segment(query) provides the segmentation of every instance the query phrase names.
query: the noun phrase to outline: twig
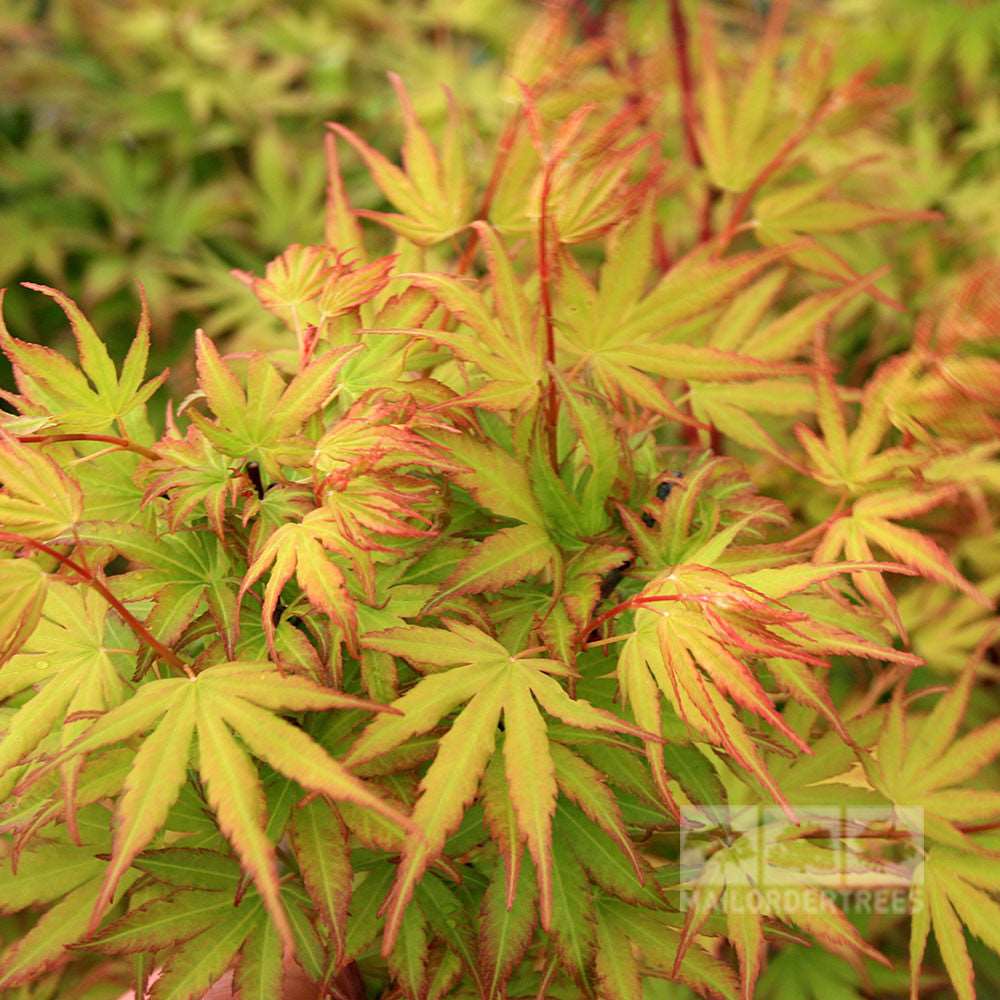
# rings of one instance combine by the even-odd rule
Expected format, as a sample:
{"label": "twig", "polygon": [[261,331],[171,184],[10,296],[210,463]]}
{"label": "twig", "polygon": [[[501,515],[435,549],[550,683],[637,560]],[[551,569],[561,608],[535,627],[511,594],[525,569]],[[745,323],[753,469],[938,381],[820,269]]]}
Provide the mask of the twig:
{"label": "twig", "polygon": [[157,639],[124,605],[105,584],[86,568],[43,542],[13,533],[0,532],[0,542],[8,542],[30,547],[55,559],[62,565],[71,570],[92,587],[111,605],[140,641],[152,648],[160,658],[176,669],[183,670],[190,678],[195,676],[191,666],[185,662],[171,649]]}
{"label": "twig", "polygon": [[79,441],[105,443],[133,452],[151,460],[157,460],[159,457],[156,452],[126,438],[100,434],[68,433],[66,434],[40,434],[16,435],[17,440],[22,443],[50,443]]}

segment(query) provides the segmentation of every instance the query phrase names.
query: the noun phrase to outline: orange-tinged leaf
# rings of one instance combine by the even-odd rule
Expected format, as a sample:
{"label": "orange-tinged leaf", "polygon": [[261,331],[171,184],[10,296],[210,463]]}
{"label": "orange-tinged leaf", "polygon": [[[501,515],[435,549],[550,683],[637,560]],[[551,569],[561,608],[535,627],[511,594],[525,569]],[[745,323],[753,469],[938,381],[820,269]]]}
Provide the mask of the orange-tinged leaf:
{"label": "orange-tinged leaf", "polygon": [[789,251],[789,246],[751,252],[720,260],[707,260],[701,247],[687,257],[677,262],[648,294],[626,311],[614,340],[618,344],[658,335],[664,330],[724,302],[767,267],[784,257]]}
{"label": "orange-tinged leaf", "polygon": [[112,856],[106,871],[101,893],[96,903],[91,924],[95,925],[111,902],[120,879],[138,853],[142,851],[164,824],[169,810],[174,804],[187,777],[189,751],[195,724],[196,696],[193,686],[188,686],[180,695],[136,753],[124,785],[124,792],[116,808]]}
{"label": "orange-tinged leaf", "polygon": [[545,723],[526,685],[512,684],[504,705],[505,732],[504,755],[511,799],[521,833],[525,839],[536,869],[539,894],[539,913],[542,927],[548,930],[552,919],[552,834],[551,829],[557,794],[554,765],[549,754]]}
{"label": "orange-tinged leaf", "polygon": [[327,184],[324,219],[324,232],[326,244],[363,261],[365,257],[364,246],[360,229],[349,202],[340,169],[339,158],[335,136],[328,132],[324,137],[324,147],[327,169]]}
{"label": "orange-tinged leaf", "polygon": [[39,540],[51,540],[66,534],[80,521],[83,513],[83,494],[79,484],[38,448],[20,442],[4,431],[0,430],[0,521],[0,530]]}
{"label": "orange-tinged leaf", "polygon": [[[659,739],[654,733],[633,725],[608,711],[594,707],[584,699],[570,697],[555,679],[538,671],[524,671],[521,681],[530,689],[540,705],[551,715],[563,722],[576,728],[588,730],[600,730],[623,733],[645,739]],[[521,665],[530,661],[520,660]]]}
{"label": "orange-tinged leaf", "polygon": [[882,518],[866,517],[862,515],[854,515],[864,535],[902,563],[914,569],[930,579],[949,584],[962,591],[987,608],[992,608],[993,602],[958,572],[945,552],[934,542],[918,531],[893,524]]}
{"label": "orange-tinged leaf", "polygon": [[490,657],[504,658],[508,655],[507,650],[493,638],[484,633],[457,622],[444,621],[449,631],[415,625],[408,625],[365,634],[362,641],[363,646],[406,658],[411,663],[418,667],[435,667],[442,668],[469,662],[469,658]]}
{"label": "orange-tinged leaf", "polygon": [[616,924],[608,920],[602,907],[598,906],[596,910],[595,930],[596,934],[595,972],[607,995],[622,1000],[643,1000],[641,968],[633,950],[632,941]]}
{"label": "orange-tinged leaf", "polygon": [[497,531],[476,547],[472,554],[464,559],[445,583],[435,599],[436,604],[455,595],[498,591],[543,570],[557,555],[545,530],[536,524],[522,524]]}
{"label": "orange-tinged leaf", "polygon": [[454,475],[456,482],[471,493],[483,505],[498,514],[530,524],[539,525],[543,524],[543,515],[533,495],[525,466],[498,446],[484,443],[465,436],[457,437],[447,441],[453,458],[469,469]]}
{"label": "orange-tinged leaf", "polygon": [[428,731],[457,706],[470,698],[492,679],[502,665],[501,660],[496,664],[473,662],[425,677],[391,705],[399,715],[383,715],[370,724],[354,744],[343,761],[348,766],[358,766],[402,744],[411,737]]}
{"label": "orange-tinged leaf", "polygon": [[484,894],[480,910],[479,939],[479,967],[488,1000],[503,995],[505,985],[524,956],[532,938],[537,917],[537,891],[533,867],[529,862],[523,866],[512,901],[508,901],[505,881],[500,872],[495,872]]}
{"label": "orange-tinged leaf", "polygon": [[962,926],[949,899],[948,891],[935,872],[932,863],[925,867],[925,885],[926,899],[934,929],[937,944],[956,995],[961,1000],[975,1000],[976,996],[973,984],[974,972],[965,942]]}
{"label": "orange-tinged leaf", "polygon": [[229,697],[224,700],[218,699],[212,708],[237,731],[251,751],[278,771],[312,791],[319,792],[335,800],[344,800],[379,813],[404,829],[411,827],[410,821],[392,805],[377,795],[366,785],[352,775],[301,729],[243,699]]}
{"label": "orange-tinged leaf", "polygon": [[30,637],[40,619],[46,596],[48,576],[35,562],[27,559],[0,560],[0,666],[14,656]]}
{"label": "orange-tinged leaf", "polygon": [[197,722],[199,771],[205,783],[207,798],[219,822],[219,827],[235,848],[245,869],[250,873],[287,951],[295,951],[292,932],[280,895],[278,867],[274,847],[264,832],[265,801],[258,774],[249,757],[239,746],[211,703],[201,698],[198,705]]}
{"label": "orange-tinged leaf", "polygon": [[466,809],[476,795],[482,773],[494,749],[498,724],[506,693],[506,682],[499,677],[473,697],[440,741],[437,756],[420,782],[420,795],[414,808],[412,819],[415,827],[405,843],[393,887],[386,903],[385,948],[390,951],[400,931],[404,912],[410,901],[417,883],[430,863],[440,854],[447,838],[458,826]]}
{"label": "orange-tinged leaf", "polygon": [[347,831],[341,819],[330,805],[321,799],[315,799],[294,809],[290,827],[291,841],[304,883],[322,921],[331,935],[335,946],[334,959],[339,962],[343,956],[346,938],[346,928],[352,881]]}
{"label": "orange-tinged leaf", "polygon": [[708,347],[697,347],[681,344],[636,343],[637,338],[627,345],[616,345],[601,352],[601,356],[646,372],[668,378],[715,382],[737,381],[764,377],[797,374],[802,370],[800,366],[785,362],[765,361],[743,355],[721,351]]}

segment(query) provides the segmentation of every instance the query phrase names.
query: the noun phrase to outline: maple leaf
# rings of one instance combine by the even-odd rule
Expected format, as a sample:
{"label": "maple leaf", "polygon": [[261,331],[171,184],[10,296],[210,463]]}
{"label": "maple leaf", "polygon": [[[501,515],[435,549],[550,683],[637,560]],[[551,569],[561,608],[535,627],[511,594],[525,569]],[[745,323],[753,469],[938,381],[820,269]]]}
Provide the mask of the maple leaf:
{"label": "maple leaf", "polygon": [[479,628],[445,619],[447,630],[408,625],[364,636],[365,646],[405,658],[420,670],[431,671],[392,705],[399,713],[389,724],[374,722],[359,737],[344,760],[348,766],[358,766],[396,748],[410,738],[431,730],[460,705],[467,702],[440,741],[438,753],[422,781],[412,820],[422,833],[408,836],[387,907],[385,948],[391,948],[416,884],[439,852],[476,794],[480,778],[494,752],[499,722],[504,721],[503,755],[519,836],[526,840],[538,874],[539,904],[543,928],[552,920],[552,819],[557,791],[555,768],[549,751],[545,720],[538,708],[569,725],[581,728],[655,737],[585,701],[569,697],[556,678],[570,676],[567,667],[556,660],[515,656]]}
{"label": "maple leaf", "polygon": [[1000,881],[996,878],[994,862],[935,845],[928,853],[924,862],[914,875],[915,887],[910,941],[911,999],[916,1000],[919,994],[919,975],[929,933],[932,927],[939,951],[956,996],[961,1000],[975,1000],[974,969],[967,947],[963,925],[993,951],[1000,953],[1000,936],[997,931],[1000,914],[1000,904],[993,894],[1000,892]]}
{"label": "maple leaf", "polygon": [[313,359],[286,385],[276,369],[261,355],[252,355],[248,363],[245,391],[230,368],[224,363],[213,343],[202,333],[198,334],[196,345],[199,385],[218,422],[214,423],[194,410],[188,411],[191,419],[208,441],[224,454],[257,462],[268,475],[278,476],[282,464],[307,464],[312,452],[311,446],[298,436],[307,418],[324,404],[332,390],[337,373],[351,349],[337,349]]}
{"label": "maple leaf", "polygon": [[712,911],[721,904],[726,917],[726,936],[734,943],[740,962],[743,999],[751,1000],[764,957],[764,917],[800,927],[820,940],[826,949],[849,956],[862,953],[888,966],[888,960],[869,945],[823,890],[843,891],[865,887],[908,886],[908,874],[865,856],[862,841],[843,839],[829,848],[803,838],[808,829],[760,816],[753,806],[741,815],[737,810],[727,826],[725,841],[708,858],[690,889],[692,893],[678,954],[682,954]]}
{"label": "maple leaf", "polygon": [[646,293],[651,271],[648,249],[652,240],[652,215],[649,206],[614,234],[613,249],[602,267],[596,289],[572,258],[564,257],[557,288],[558,346],[566,355],[568,368],[585,370],[598,388],[615,396],[623,394],[641,404],[665,415],[690,422],[657,383],[656,378],[726,383],[797,374],[799,367],[784,361],[764,360],[693,342],[684,337],[685,323],[723,303],[786,253],[785,249],[751,252],[727,259],[709,260],[703,247],[678,262]]}
{"label": "maple leaf", "polygon": [[[79,843],[71,842],[67,827],[57,828],[43,841],[21,852],[19,857],[5,855],[0,863],[0,910],[8,914],[48,904],[47,911],[0,953],[0,988],[6,991],[26,984],[66,963],[71,956],[67,949],[85,936],[93,902],[100,889],[103,864],[95,855],[107,848],[109,812],[101,806],[90,806],[77,816],[76,832]],[[140,874],[136,872],[125,875],[121,889],[130,888]]]}
{"label": "maple leaf", "polygon": [[904,710],[901,688],[897,690],[875,752],[862,758],[871,784],[897,807],[901,822],[906,823],[906,807],[916,807],[922,812],[922,828],[913,831],[931,840],[924,862],[914,874],[915,896],[912,909],[910,949],[911,996],[917,998],[921,962],[931,926],[956,995],[966,1000],[974,999],[973,972],[962,930],[962,924],[994,950],[1000,953],[1000,938],[997,933],[1000,904],[988,894],[1000,892],[995,873],[994,852],[976,842],[973,833],[978,824],[995,824],[1000,815],[1000,793],[990,788],[971,788],[965,785],[1000,753],[1000,725],[995,719],[963,735],[958,735],[976,676],[976,658],[971,659],[956,684],[941,697],[930,712],[921,719]]}
{"label": "maple leaf", "polygon": [[143,685],[131,699],[102,716],[46,767],[152,730],[137,751],[116,811],[114,845],[92,920],[95,925],[110,902],[120,878],[164,823],[186,780],[191,739],[198,735],[198,769],[220,828],[231,841],[243,865],[252,874],[266,908],[287,946],[292,944],[291,928],[281,904],[274,847],[264,832],[264,801],[257,772],[248,754],[233,737],[237,734],[251,753],[311,791],[373,809],[408,830],[411,822],[344,769],[303,731],[280,718],[277,712],[339,708],[385,711],[384,707],[321,687],[306,679],[281,676],[271,664],[235,661],[210,667],[195,677],[158,680]]}
{"label": "maple leaf", "polygon": [[498,529],[459,564],[445,581],[435,599],[435,604],[455,595],[497,591],[558,563],[559,554],[548,533],[544,512],[535,498],[527,471],[514,457],[497,445],[479,441],[463,435],[448,441],[451,456],[463,467],[451,476],[457,484],[468,490],[480,504],[497,514],[522,523]]}
{"label": "maple leaf", "polygon": [[962,784],[974,776],[1000,752],[1000,724],[994,721],[956,739],[976,674],[974,658],[962,672],[958,681],[937,703],[932,711],[923,719],[914,719],[904,712],[900,693],[891,703],[885,727],[878,742],[877,761],[865,759],[865,768],[872,785],[890,801],[902,806],[916,806],[923,810],[925,836],[945,845],[969,852],[979,851],[975,842],[962,830],[962,826],[991,821],[1000,816],[1000,793],[984,789],[961,788]]}
{"label": "maple leaf", "polygon": [[199,508],[203,509],[213,530],[221,540],[224,536],[224,520],[226,509],[234,504],[240,483],[234,475],[231,461],[213,447],[205,436],[192,426],[188,428],[183,438],[165,438],[157,445],[157,459],[147,467],[148,479],[142,498],[143,505],[149,504],[157,497],[166,497],[167,524],[175,531],[188,522]]}
{"label": "maple leaf", "polygon": [[0,666],[17,653],[30,636],[40,619],[49,578],[36,563],[28,560],[3,560],[0,564],[0,635]]}
{"label": "maple leaf", "polygon": [[279,524],[258,547],[241,585],[237,600],[237,608],[252,585],[270,570],[264,593],[262,618],[270,649],[274,650],[274,616],[281,591],[293,574],[310,604],[328,616],[342,634],[350,651],[357,651],[357,607],[342,569],[327,553],[340,556],[350,565],[370,602],[375,602],[375,572],[372,551],[395,551],[375,539],[376,535],[405,539],[423,539],[434,535],[433,529],[417,525],[431,523],[422,509],[437,499],[437,486],[421,477],[382,473],[345,477],[333,472],[324,482],[322,489],[323,506],[309,510],[299,521]]}
{"label": "maple leaf", "polygon": [[[670,475],[661,474],[649,500],[638,513],[618,502],[618,512],[641,558],[649,568],[691,562],[709,565],[726,560],[731,546],[749,536],[758,535],[768,525],[784,526],[788,521],[788,513],[781,503],[758,495],[742,467],[731,458],[706,455],[690,467],[676,470]],[[657,491],[667,493],[663,500],[656,495]],[[759,565],[759,553],[750,559]]]}
{"label": "maple leaf", "polygon": [[83,529],[82,536],[89,541],[108,545],[139,567],[113,578],[115,594],[126,600],[153,598],[153,608],[143,622],[167,646],[174,644],[205,603],[230,650],[236,630],[235,585],[238,579],[231,568],[229,559],[218,538],[204,531],[175,531],[158,536],[139,528],[91,522]]}
{"label": "maple leaf", "polygon": [[[87,939],[84,947],[111,956],[139,955],[153,945],[164,956],[161,973],[152,983],[150,1000],[193,999],[204,994],[236,959],[234,983],[241,997],[263,999],[280,995],[284,978],[282,941],[259,895],[252,890],[235,902],[236,878],[207,888],[174,888],[154,890],[143,901],[133,905],[129,912]],[[323,975],[318,959],[321,945],[303,913],[304,895],[295,883],[281,886],[282,904],[292,919],[297,953],[303,966],[317,979]]]}
{"label": "maple leaf", "polygon": [[[901,593],[898,603],[900,616],[908,633],[912,650],[924,658],[933,670],[957,675],[977,651],[990,643],[997,622],[994,613],[964,594],[958,594],[948,585],[922,582]],[[1000,577],[995,577],[978,587],[983,593],[995,600],[1000,594]],[[980,663],[980,673],[991,673],[990,663]]]}
{"label": "maple leaf", "polygon": [[427,246],[441,242],[460,230],[468,222],[471,196],[462,141],[461,119],[455,105],[449,100],[449,117],[440,154],[417,118],[407,91],[397,74],[390,73],[389,78],[396,92],[403,114],[405,130],[402,150],[405,172],[393,164],[345,126],[329,122],[329,127],[349,142],[363,159],[379,188],[399,213],[390,213],[356,210],[357,215],[375,220],[417,244]]}
{"label": "maple leaf", "polygon": [[417,287],[425,289],[463,325],[457,330],[414,328],[385,330],[410,334],[447,348],[458,358],[476,367],[485,377],[483,384],[476,384],[460,398],[464,406],[475,405],[498,411],[525,409],[537,401],[546,382],[544,344],[539,316],[514,269],[508,253],[492,228],[478,221],[473,227],[485,249],[489,271],[490,300],[479,292],[468,281],[446,274],[419,274],[411,279]]}
{"label": "maple leaf", "polygon": [[2,319],[3,291],[0,291],[0,345],[13,366],[20,390],[27,401],[43,408],[55,421],[53,426],[63,431],[102,432],[115,425],[122,429],[135,418],[143,420],[142,407],[167,377],[167,371],[143,384],[150,343],[149,317],[144,294],[142,298],[142,311],[136,334],[119,374],[99,336],[76,304],[61,292],[43,285],[25,283],[25,287],[39,291],[57,302],[68,318],[75,338],[82,371],[51,348],[18,340],[9,333]]}
{"label": "maple leaf", "polygon": [[[640,727],[658,734],[662,732],[659,707],[660,694],[670,702],[678,715],[712,743],[725,749],[732,759],[756,778],[792,816],[787,797],[768,772],[760,752],[728,702],[727,697],[762,718],[804,754],[812,753],[810,746],[783,719],[745,659],[767,656],[823,667],[822,654],[849,653],[908,664],[921,663],[918,658],[865,639],[818,616],[794,609],[780,600],[832,576],[852,570],[854,564],[756,571],[740,579],[708,567],[685,563],[657,576],[634,600],[634,630],[624,645],[618,663],[618,684]],[[660,747],[647,743],[647,756],[664,800],[674,808]]]}
{"label": "maple leaf", "polygon": [[358,268],[331,247],[293,244],[266,266],[264,277],[252,278],[252,288],[264,307],[279,316],[291,330],[303,338],[306,327],[321,327],[325,321],[356,309],[376,296],[385,286],[396,257],[390,256]]}
{"label": "maple leaf", "polygon": [[328,485],[360,473],[393,471],[405,466],[420,465],[427,468],[454,470],[458,468],[439,443],[430,440],[420,433],[421,429],[443,429],[441,422],[423,413],[413,400],[387,398],[378,392],[370,392],[351,406],[326,432],[316,443],[313,464]]}
{"label": "maple leaf", "polygon": [[821,342],[817,342],[814,354],[814,381],[816,393],[816,413],[822,438],[802,423],[795,427],[795,432],[805,450],[815,476],[822,484],[856,493],[866,492],[874,485],[897,477],[920,460],[918,455],[904,449],[893,448],[881,450],[882,442],[893,424],[895,408],[906,395],[906,387],[920,368],[920,359],[912,353],[900,355],[882,364],[873,378],[867,382],[859,401],[858,417],[853,429],[849,432],[840,392],[834,381],[831,363]]}
{"label": "maple leaf", "polygon": [[737,983],[731,969],[700,946],[684,947],[680,932],[675,923],[676,915],[627,904],[616,899],[600,899],[595,907],[596,970],[600,982],[622,1000],[640,1000],[643,995],[642,980],[647,975],[655,980],[672,979],[703,995],[714,995],[733,1000],[737,997]]}
{"label": "maple leaf", "polygon": [[[872,493],[855,502],[849,515],[834,519],[815,551],[814,558],[818,561],[833,560],[842,552],[849,559],[861,562],[873,559],[872,544],[883,550],[895,560],[931,580],[949,585],[962,592],[982,607],[989,609],[994,605],[991,599],[962,575],[942,548],[919,531],[896,524],[894,520],[916,517],[954,498],[954,487],[942,487],[926,493],[901,489]],[[875,573],[866,571],[854,574],[855,585],[873,606],[880,609],[905,639],[906,631],[894,597],[882,577]]]}

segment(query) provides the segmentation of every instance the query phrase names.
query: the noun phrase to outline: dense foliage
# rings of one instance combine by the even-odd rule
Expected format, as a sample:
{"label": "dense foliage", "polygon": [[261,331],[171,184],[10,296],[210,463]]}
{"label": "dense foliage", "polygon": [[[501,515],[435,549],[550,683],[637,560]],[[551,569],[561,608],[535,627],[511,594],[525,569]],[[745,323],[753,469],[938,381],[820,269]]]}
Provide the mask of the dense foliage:
{"label": "dense foliage", "polygon": [[[329,126],[324,213],[276,258],[234,274],[273,331],[221,344],[200,330],[193,348],[196,388],[168,404],[163,432],[150,406],[166,375],[147,376],[153,326],[145,301],[128,353],[117,359],[75,300],[43,283],[28,286],[61,308],[74,338],[77,363],[0,325],[16,387],[0,416],[0,997],[105,999],[130,989],[158,1000],[202,997],[212,984],[242,998],[278,998],[293,973],[335,998],[581,998],[954,996],[1000,989],[1000,818],[996,600],[1000,590],[1000,304],[995,201],[990,202],[991,57],[929,51],[908,94],[823,40],[842,36],[869,5],[845,3],[810,37],[781,1],[762,19],[739,7],[675,3],[546,8],[511,47],[513,74],[491,111],[473,110],[461,85],[427,112],[394,73],[401,157],[381,152],[345,123]],[[857,893],[903,891],[903,910],[864,910]],[[696,830],[708,839],[708,864],[691,869],[681,848]],[[348,178],[364,167],[378,196],[357,204]],[[831,830],[819,820],[831,807],[868,821]],[[972,102],[960,121],[946,98],[953,85]],[[764,855],[748,815],[767,817]],[[916,869],[904,869],[901,844],[916,844]],[[778,880],[791,896],[753,896]]]}

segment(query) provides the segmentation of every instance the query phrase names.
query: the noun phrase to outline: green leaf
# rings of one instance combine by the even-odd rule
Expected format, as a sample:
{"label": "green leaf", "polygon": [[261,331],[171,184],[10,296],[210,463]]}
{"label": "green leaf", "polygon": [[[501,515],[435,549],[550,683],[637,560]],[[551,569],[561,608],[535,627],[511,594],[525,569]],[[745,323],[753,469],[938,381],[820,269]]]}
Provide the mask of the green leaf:
{"label": "green leaf", "polygon": [[154,984],[150,996],[151,1000],[193,1000],[202,996],[212,984],[220,978],[240,948],[259,922],[262,913],[260,901],[247,899],[238,907],[233,907],[230,900],[229,912],[216,921],[210,935],[199,935],[171,952],[165,964],[162,976]]}
{"label": "green leaf", "polygon": [[232,897],[229,893],[193,889],[177,891],[165,896],[151,900],[129,911],[126,915],[115,921],[87,940],[87,945],[108,954],[117,955],[154,951],[186,941],[213,927],[230,913],[234,906]]}
{"label": "green leaf", "polygon": [[487,1000],[504,995],[505,985],[523,958],[533,936],[537,918],[537,891],[533,866],[528,862],[521,867],[512,904],[508,905],[507,884],[501,869],[495,869],[483,898],[480,911],[479,946],[479,965]]}
{"label": "green leaf", "polygon": [[337,813],[321,798],[295,809],[290,828],[291,840],[302,877],[310,897],[334,944],[334,960],[340,962],[345,947],[347,919],[352,886],[352,880],[347,831]]}

